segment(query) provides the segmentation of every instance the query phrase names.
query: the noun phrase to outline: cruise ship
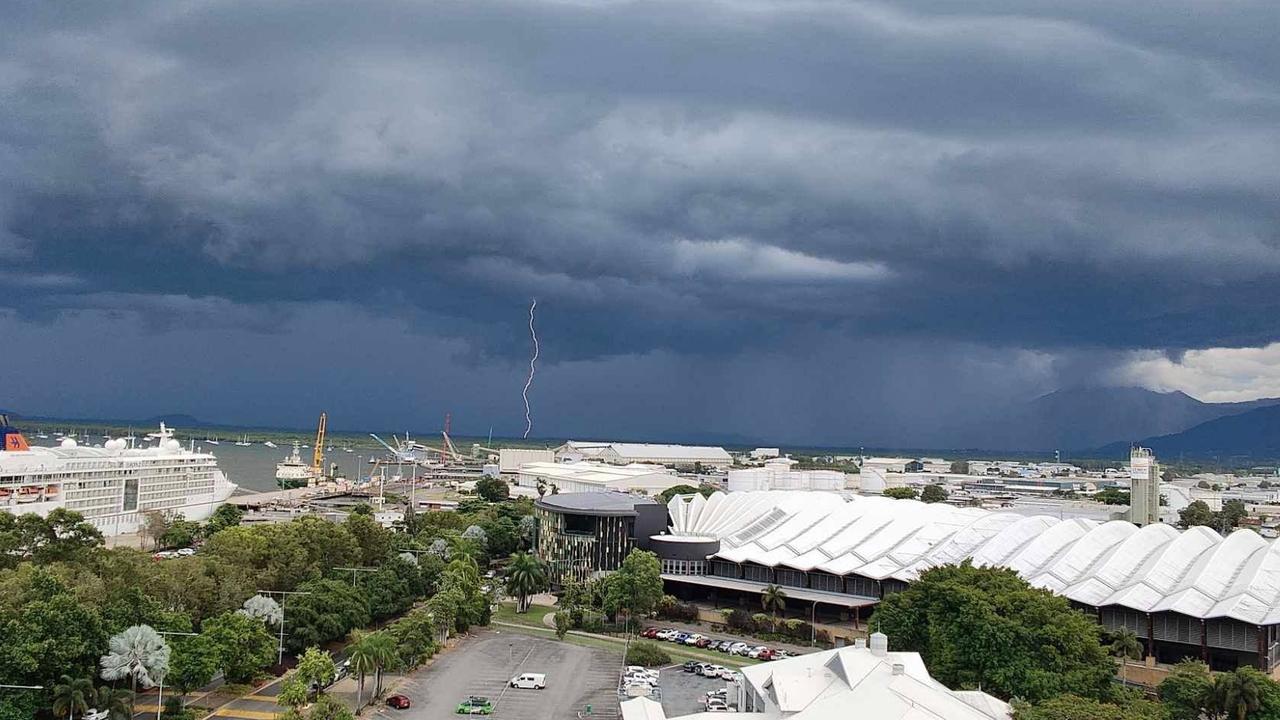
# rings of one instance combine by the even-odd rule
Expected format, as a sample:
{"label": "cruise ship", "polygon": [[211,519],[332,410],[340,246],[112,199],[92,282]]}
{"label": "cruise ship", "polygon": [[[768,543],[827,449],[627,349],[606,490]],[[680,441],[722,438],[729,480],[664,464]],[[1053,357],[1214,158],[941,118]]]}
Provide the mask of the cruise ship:
{"label": "cruise ship", "polygon": [[158,432],[147,434],[155,444],[137,448],[124,439],[109,439],[99,447],[86,447],[68,436],[55,447],[30,446],[21,433],[10,425],[7,417],[0,414],[0,512],[47,514],[58,507],[78,512],[108,536],[137,533],[145,513],[157,511],[169,516],[183,515],[187,520],[206,520],[237,488],[218,468],[215,456],[183,448],[163,422]]}

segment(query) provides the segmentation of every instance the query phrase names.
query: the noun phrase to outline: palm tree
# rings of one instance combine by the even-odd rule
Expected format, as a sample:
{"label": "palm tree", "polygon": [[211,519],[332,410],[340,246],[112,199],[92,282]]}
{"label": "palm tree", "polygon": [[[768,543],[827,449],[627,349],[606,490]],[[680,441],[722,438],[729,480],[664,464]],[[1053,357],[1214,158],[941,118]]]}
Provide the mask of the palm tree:
{"label": "palm tree", "polygon": [[785,592],[776,584],[769,584],[762,593],[761,601],[764,611],[773,613],[774,619],[774,627],[776,632],[778,614],[785,611],[785,603],[787,596]]}
{"label": "palm tree", "polygon": [[133,702],[133,697],[130,691],[122,689],[116,689],[101,685],[95,692],[95,702],[94,706],[96,710],[108,712],[108,720],[128,720],[131,716],[131,709]]}
{"label": "palm tree", "polygon": [[92,680],[87,678],[73,678],[67,675],[62,675],[59,682],[53,687],[53,700],[52,709],[55,717],[66,717],[70,720],[74,720],[78,710],[82,716],[88,712],[90,700],[93,696]]}
{"label": "palm tree", "polygon": [[374,658],[375,648],[367,641],[371,634],[362,630],[356,630],[351,633],[351,642],[348,647],[348,658],[352,672],[356,673],[358,678],[357,711],[362,705],[364,684],[366,675],[375,669],[376,665]]}
{"label": "palm tree", "polygon": [[530,604],[529,597],[546,586],[547,575],[545,565],[534,555],[527,553],[518,553],[512,557],[511,562],[506,571],[506,591],[517,598],[517,612],[527,612]]}
{"label": "palm tree", "polygon": [[385,670],[393,668],[398,664],[400,659],[394,638],[388,632],[376,632],[369,635],[365,640],[374,663],[375,685],[373,696],[379,696],[382,691],[382,675]]}
{"label": "palm tree", "polygon": [[1260,708],[1263,688],[1259,673],[1245,669],[1238,669],[1230,673],[1224,673],[1215,678],[1211,692],[1214,705],[1219,713],[1229,717],[1233,714],[1237,720],[1244,720],[1253,712]]}
{"label": "palm tree", "polygon": [[1112,641],[1110,646],[1111,654],[1120,660],[1121,666],[1122,685],[1127,682],[1127,660],[1132,659],[1141,659],[1142,648],[1139,640],[1133,632],[1122,627],[1112,634]]}
{"label": "palm tree", "polygon": [[131,626],[109,640],[109,654],[100,658],[102,668],[101,677],[106,680],[115,681],[128,677],[135,695],[139,681],[145,688],[154,685],[156,680],[167,674],[169,667],[170,649],[162,637],[148,625]]}

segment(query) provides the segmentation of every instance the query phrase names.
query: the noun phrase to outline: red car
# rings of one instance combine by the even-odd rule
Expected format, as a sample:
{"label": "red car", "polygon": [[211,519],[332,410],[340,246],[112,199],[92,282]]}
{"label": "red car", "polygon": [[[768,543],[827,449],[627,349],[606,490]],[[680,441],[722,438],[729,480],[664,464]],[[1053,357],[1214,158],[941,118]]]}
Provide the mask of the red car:
{"label": "red car", "polygon": [[386,701],[387,705],[396,709],[408,709],[411,705],[410,699],[404,695],[396,694],[388,697]]}
{"label": "red car", "polygon": [[640,634],[641,636],[647,638],[654,638],[659,630],[655,627],[650,627],[643,630]]}

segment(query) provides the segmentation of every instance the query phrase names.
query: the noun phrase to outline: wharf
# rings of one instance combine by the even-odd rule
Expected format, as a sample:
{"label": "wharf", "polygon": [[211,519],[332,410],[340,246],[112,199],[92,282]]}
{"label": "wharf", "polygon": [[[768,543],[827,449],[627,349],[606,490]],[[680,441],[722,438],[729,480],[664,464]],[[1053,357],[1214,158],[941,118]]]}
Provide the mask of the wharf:
{"label": "wharf", "polygon": [[287,489],[238,495],[234,495],[225,502],[243,508],[258,508],[274,505],[285,505],[298,504],[304,501],[323,499],[345,495],[351,493],[349,489],[330,486],[328,487],[310,487]]}

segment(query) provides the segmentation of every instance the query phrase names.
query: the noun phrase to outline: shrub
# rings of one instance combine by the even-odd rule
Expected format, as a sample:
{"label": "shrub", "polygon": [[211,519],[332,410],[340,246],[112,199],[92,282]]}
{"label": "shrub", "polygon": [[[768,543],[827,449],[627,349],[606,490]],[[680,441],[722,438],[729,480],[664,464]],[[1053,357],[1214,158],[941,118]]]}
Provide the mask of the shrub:
{"label": "shrub", "polygon": [[774,619],[772,616],[764,613],[756,613],[751,616],[752,625],[758,629],[770,629],[773,627]]}
{"label": "shrub", "polygon": [[581,621],[577,627],[587,632],[600,633],[605,631],[605,618],[603,614],[592,612],[582,612]]}
{"label": "shrub", "polygon": [[692,603],[685,603],[670,595],[666,595],[659,604],[657,611],[657,616],[662,618],[695,623],[698,619],[698,606]]}
{"label": "shrub", "polygon": [[558,639],[563,640],[565,636],[571,627],[572,621],[570,614],[564,611],[561,611],[554,614],[555,628],[556,635]]}
{"label": "shrub", "polygon": [[726,624],[733,630],[751,630],[753,629],[750,615],[742,610],[732,609],[724,611]]}
{"label": "shrub", "polygon": [[625,660],[628,665],[639,665],[649,667],[667,665],[671,663],[671,657],[666,651],[655,643],[646,641],[638,641],[629,645]]}

